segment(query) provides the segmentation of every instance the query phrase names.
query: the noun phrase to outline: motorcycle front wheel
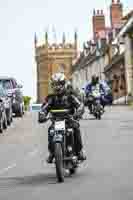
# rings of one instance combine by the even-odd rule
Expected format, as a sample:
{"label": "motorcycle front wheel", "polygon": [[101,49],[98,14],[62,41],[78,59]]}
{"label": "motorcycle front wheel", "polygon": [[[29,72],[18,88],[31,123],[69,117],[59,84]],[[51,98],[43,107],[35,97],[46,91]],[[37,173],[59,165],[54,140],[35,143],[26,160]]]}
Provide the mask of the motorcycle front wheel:
{"label": "motorcycle front wheel", "polygon": [[57,178],[58,182],[64,182],[64,177],[63,162],[63,156],[62,147],[60,143],[55,143],[55,159],[56,173]]}

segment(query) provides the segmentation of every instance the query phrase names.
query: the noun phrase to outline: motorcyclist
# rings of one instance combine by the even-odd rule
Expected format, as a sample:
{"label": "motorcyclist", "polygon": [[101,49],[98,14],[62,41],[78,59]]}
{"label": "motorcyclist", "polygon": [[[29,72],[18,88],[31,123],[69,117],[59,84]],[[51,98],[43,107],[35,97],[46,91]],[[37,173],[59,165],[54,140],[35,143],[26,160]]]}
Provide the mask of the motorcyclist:
{"label": "motorcyclist", "polygon": [[[48,95],[45,100],[45,103],[42,104],[41,111],[39,114],[39,116],[38,120],[40,123],[45,122],[46,117],[49,112],[49,110],[54,109],[70,109],[74,119],[79,119],[82,115],[84,111],[84,107],[82,103],[80,102],[76,96],[71,93],[68,93],[66,86],[66,78],[64,74],[62,73],[57,73],[53,75],[52,74],[51,82],[51,86],[53,90],[53,94],[52,95]],[[75,152],[78,157],[79,160],[85,160],[86,158],[82,150],[83,146],[81,136],[80,130],[80,126],[78,121],[73,121],[74,136],[75,142]],[[49,155],[47,161],[48,163],[52,163],[54,156],[52,141],[49,133],[50,131],[48,131],[48,145]],[[48,128],[50,129],[52,125]],[[76,109],[76,113],[75,111]]]}
{"label": "motorcyclist", "polygon": [[88,83],[85,89],[85,91],[88,107],[89,108],[91,115],[93,111],[92,112],[92,107],[93,101],[88,99],[89,95],[91,95],[93,90],[98,89],[101,95],[101,105],[103,106],[103,110],[104,108],[106,103],[105,102],[105,98],[104,98],[106,94],[106,92],[105,88],[101,82],[99,81],[99,77],[95,75],[93,75],[91,79],[91,82]]}

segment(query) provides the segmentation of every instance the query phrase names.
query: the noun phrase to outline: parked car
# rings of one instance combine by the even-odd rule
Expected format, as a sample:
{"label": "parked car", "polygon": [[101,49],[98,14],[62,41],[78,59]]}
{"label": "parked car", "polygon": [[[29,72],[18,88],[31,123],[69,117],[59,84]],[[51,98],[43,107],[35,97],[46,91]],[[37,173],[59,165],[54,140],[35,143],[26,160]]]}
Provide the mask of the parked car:
{"label": "parked car", "polygon": [[6,113],[7,123],[7,125],[10,125],[13,120],[11,119],[13,119],[12,116],[12,101],[6,90],[2,87],[0,85],[0,99],[3,101]]}
{"label": "parked car", "polygon": [[15,113],[16,116],[18,116],[22,117],[24,113],[24,108],[23,95],[21,90],[22,86],[23,85],[18,84],[15,78],[9,77],[0,77],[0,85],[8,92],[8,96],[10,96],[12,100],[12,112]]}
{"label": "parked car", "polygon": [[7,122],[8,124],[7,119],[7,114],[8,106],[6,105],[9,105],[9,102],[7,98],[9,97],[5,96],[5,95],[4,91],[2,87],[0,87],[0,133],[3,133],[3,129],[7,129]]}

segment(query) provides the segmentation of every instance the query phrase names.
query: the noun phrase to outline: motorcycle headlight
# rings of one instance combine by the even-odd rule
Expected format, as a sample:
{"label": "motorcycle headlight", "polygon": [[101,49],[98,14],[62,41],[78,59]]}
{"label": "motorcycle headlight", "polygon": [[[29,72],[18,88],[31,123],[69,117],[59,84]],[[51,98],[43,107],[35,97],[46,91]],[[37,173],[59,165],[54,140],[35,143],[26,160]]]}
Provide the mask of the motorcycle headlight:
{"label": "motorcycle headlight", "polygon": [[88,99],[89,101],[93,101],[94,97],[93,99],[93,96],[89,96]]}

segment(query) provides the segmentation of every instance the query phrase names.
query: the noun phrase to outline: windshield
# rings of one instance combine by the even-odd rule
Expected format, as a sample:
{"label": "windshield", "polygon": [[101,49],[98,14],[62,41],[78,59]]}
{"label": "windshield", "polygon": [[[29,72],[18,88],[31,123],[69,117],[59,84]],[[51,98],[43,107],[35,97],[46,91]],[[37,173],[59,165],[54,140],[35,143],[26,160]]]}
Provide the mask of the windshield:
{"label": "windshield", "polygon": [[3,87],[5,89],[11,89],[11,84],[10,80],[0,80],[0,87]]}

